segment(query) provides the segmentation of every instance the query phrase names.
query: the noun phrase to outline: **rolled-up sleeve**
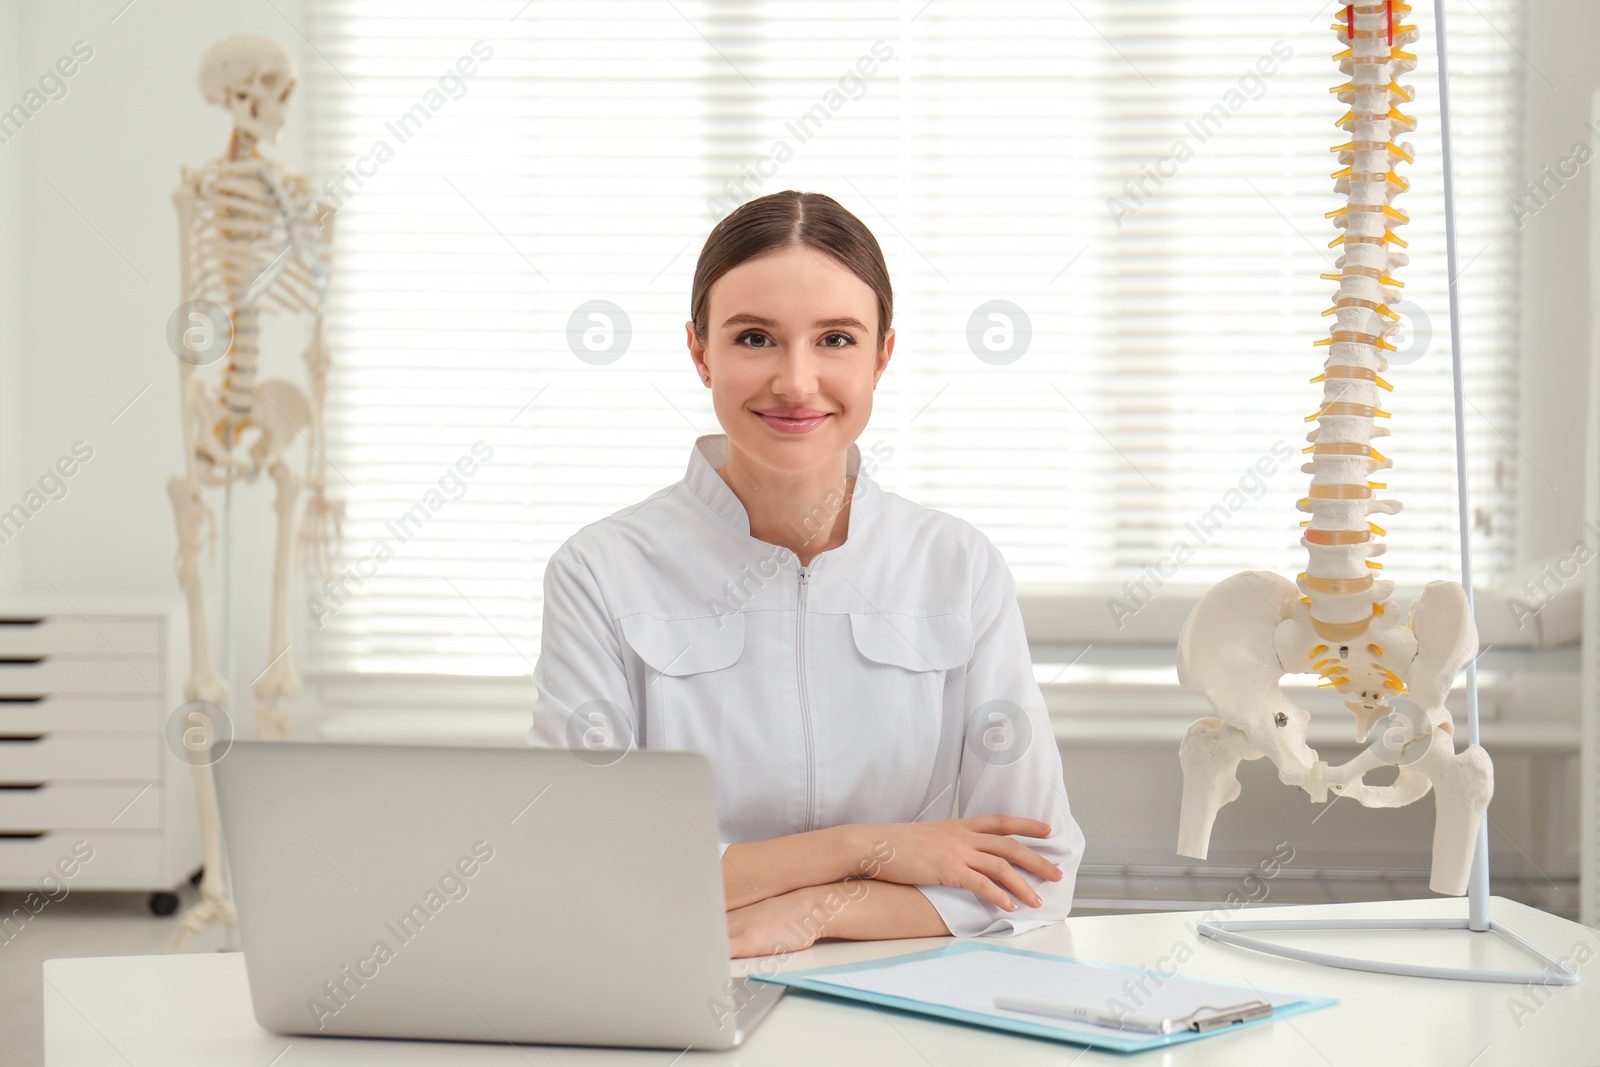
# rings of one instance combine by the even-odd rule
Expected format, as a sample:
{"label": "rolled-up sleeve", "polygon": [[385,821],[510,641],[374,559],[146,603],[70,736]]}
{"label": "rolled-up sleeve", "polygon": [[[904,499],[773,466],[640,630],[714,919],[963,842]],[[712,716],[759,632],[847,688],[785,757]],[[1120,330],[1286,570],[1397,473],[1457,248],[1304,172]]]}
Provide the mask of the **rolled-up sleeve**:
{"label": "rolled-up sleeve", "polygon": [[973,595],[974,649],[967,667],[965,737],[959,765],[956,807],[961,818],[1003,813],[1045,821],[1053,831],[1047,839],[1011,835],[1063,870],[1063,879],[1053,882],[1016,868],[1044,901],[1037,909],[1019,901],[1017,910],[1010,913],[963,888],[938,885],[918,886],[934,906],[953,935],[962,937],[1022,933],[1068,916],[1086,838],[1072,815],[1065,786],[1063,765],[1041,689],[1037,683],[1012,575],[1001,553],[987,539],[986,565],[976,569],[979,580]]}

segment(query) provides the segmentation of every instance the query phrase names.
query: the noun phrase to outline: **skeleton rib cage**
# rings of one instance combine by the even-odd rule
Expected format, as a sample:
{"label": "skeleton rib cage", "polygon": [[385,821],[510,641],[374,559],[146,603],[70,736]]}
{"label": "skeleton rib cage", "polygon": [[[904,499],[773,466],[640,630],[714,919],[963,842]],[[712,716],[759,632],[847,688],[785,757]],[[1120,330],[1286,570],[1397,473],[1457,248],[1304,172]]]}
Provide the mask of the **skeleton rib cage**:
{"label": "skeleton rib cage", "polygon": [[233,344],[221,393],[230,420],[237,428],[248,422],[255,407],[253,393],[259,358],[259,323],[261,311],[319,314],[326,299],[328,250],[320,235],[321,223],[316,204],[300,183],[270,160],[258,156],[241,160],[215,159],[191,175],[195,191],[194,214],[188,234],[192,281],[187,300],[208,300],[226,309],[233,323]]}

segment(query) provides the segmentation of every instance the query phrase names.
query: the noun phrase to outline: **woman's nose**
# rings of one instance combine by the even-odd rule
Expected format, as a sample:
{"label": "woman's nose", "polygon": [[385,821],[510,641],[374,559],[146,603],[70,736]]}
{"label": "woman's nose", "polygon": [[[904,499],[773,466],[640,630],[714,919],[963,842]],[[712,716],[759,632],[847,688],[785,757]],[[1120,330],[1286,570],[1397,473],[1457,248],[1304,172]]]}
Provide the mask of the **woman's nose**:
{"label": "woman's nose", "polygon": [[808,350],[792,346],[780,353],[774,376],[774,391],[786,395],[805,396],[815,392],[818,374],[817,358]]}

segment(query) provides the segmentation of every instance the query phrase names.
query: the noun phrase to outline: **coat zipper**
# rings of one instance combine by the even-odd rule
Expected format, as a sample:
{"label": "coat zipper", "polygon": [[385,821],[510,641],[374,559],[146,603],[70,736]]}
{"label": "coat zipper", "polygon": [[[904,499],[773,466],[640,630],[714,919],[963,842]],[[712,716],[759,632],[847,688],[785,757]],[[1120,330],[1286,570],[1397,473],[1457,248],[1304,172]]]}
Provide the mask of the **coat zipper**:
{"label": "coat zipper", "polygon": [[814,745],[809,710],[805,671],[804,648],[804,631],[808,581],[808,570],[803,564],[800,569],[800,579],[797,622],[797,656],[806,759],[806,801],[804,830],[808,831],[813,828],[814,816]]}

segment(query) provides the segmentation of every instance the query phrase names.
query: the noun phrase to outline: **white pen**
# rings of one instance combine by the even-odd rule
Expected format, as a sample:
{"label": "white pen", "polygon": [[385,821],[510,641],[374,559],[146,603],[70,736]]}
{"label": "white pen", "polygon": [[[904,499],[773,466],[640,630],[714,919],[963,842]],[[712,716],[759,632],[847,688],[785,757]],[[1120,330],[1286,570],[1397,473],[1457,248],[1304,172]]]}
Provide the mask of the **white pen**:
{"label": "white pen", "polygon": [[1159,1034],[1169,1034],[1175,1027],[1170,1019],[1138,1012],[1119,1014],[1099,1007],[1001,994],[993,998],[994,1006],[1001,1009],[1053,1017],[1114,1028]]}

